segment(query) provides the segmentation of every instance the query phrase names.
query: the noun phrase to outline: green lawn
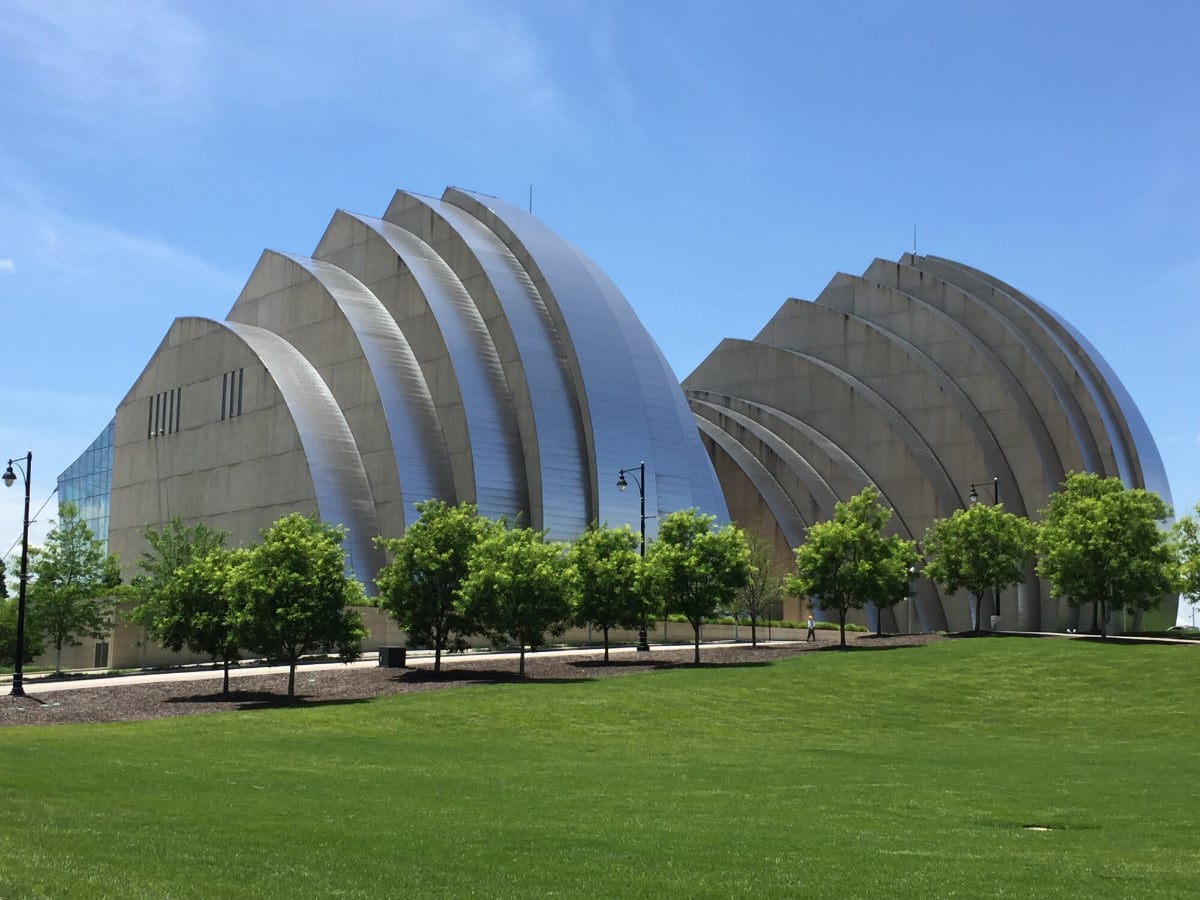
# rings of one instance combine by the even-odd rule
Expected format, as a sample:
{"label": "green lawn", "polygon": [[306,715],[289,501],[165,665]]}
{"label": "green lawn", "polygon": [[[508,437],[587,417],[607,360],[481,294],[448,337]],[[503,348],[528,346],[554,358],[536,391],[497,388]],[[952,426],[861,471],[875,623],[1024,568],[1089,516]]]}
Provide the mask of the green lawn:
{"label": "green lawn", "polygon": [[1102,645],[1082,641],[979,639],[890,651],[809,654],[769,666],[683,670],[578,683],[484,686],[333,707],[247,712],[139,724],[0,729],[0,897],[141,898],[192,897],[611,896],[1020,897],[1177,897],[1194,895],[1199,874],[1195,681],[1200,659],[1193,647]]}

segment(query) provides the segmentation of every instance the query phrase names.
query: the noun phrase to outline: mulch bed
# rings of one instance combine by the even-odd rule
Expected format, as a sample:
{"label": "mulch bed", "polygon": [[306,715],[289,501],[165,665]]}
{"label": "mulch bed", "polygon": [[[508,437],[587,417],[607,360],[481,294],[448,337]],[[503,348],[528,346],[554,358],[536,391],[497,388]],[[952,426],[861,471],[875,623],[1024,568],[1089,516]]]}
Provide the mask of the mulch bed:
{"label": "mulch bed", "polygon": [[[428,664],[403,669],[373,667],[297,668],[295,700],[286,698],[287,674],[249,675],[231,678],[231,695],[222,697],[219,669],[214,671],[212,679],[189,681],[148,681],[135,684],[112,684],[103,676],[89,676],[90,686],[60,691],[38,691],[25,697],[0,696],[0,726],[64,724],[129,721],[286,706],[307,706],[366,701],[376,697],[465,686],[520,681],[517,660],[478,660],[466,655],[443,656],[442,673],[435,675]],[[693,648],[654,649],[650,654],[614,654],[606,665],[601,653],[567,656],[551,652],[526,654],[526,681],[558,681],[629,675],[693,665]],[[701,646],[701,666],[714,667],[761,663],[801,653],[836,650],[837,643],[823,642],[750,647],[715,644]],[[940,635],[905,635],[886,637],[854,637],[850,648],[858,650],[913,646],[945,638]]]}

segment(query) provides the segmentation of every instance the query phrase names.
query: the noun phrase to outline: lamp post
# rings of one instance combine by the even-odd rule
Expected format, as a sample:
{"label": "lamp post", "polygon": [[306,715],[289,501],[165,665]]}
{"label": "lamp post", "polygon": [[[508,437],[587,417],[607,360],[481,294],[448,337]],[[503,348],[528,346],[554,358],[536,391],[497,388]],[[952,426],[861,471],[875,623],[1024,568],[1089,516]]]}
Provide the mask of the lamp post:
{"label": "lamp post", "polygon": [[[980,501],[977,488],[987,486],[987,482],[980,482],[970,484],[969,501],[972,505]],[[998,476],[994,476],[991,483],[993,506],[998,506],[1000,502],[998,480]],[[997,584],[994,588],[996,618],[999,619],[1001,615],[1000,596],[1000,589]]]}
{"label": "lamp post", "polygon": [[30,515],[30,498],[32,454],[31,450],[27,452],[24,468],[16,461],[10,458],[7,468],[1,477],[7,487],[11,487],[15,480],[14,465],[20,470],[24,479],[25,492],[21,560],[15,654],[11,689],[10,694],[14,696],[25,696],[23,685],[23,667],[29,533]]}
{"label": "lamp post", "polygon": [[[639,553],[644,562],[645,548],[646,515],[645,510],[645,464],[643,460],[637,467],[624,468],[619,470],[616,486],[622,492],[629,485],[625,477],[627,473],[634,479],[639,491],[640,505],[640,542]],[[648,636],[644,613],[639,631],[637,652],[649,652]]]}

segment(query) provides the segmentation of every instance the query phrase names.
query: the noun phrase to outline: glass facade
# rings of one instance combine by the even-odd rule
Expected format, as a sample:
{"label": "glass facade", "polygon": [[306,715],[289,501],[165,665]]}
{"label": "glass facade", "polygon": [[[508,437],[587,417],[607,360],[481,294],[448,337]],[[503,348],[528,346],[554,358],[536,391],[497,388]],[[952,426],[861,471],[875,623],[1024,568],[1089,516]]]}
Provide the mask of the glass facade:
{"label": "glass facade", "polygon": [[112,420],[81,456],[57,477],[59,504],[74,503],[81,518],[85,521],[102,544],[107,547],[111,496],[115,420]]}

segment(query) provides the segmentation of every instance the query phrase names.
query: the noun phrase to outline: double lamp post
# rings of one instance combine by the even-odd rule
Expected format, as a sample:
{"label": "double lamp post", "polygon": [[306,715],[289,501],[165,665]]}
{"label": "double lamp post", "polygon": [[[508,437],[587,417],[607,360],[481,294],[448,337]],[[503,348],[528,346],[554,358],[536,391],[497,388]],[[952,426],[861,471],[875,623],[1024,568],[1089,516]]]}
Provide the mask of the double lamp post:
{"label": "double lamp post", "polygon": [[9,459],[7,468],[1,477],[7,487],[11,487],[16,480],[14,464],[23,476],[25,490],[21,560],[16,638],[12,682],[10,694],[14,696],[25,696],[23,685],[23,674],[25,623],[30,513],[30,497],[32,454],[31,450],[26,454],[24,467],[17,460]]}

